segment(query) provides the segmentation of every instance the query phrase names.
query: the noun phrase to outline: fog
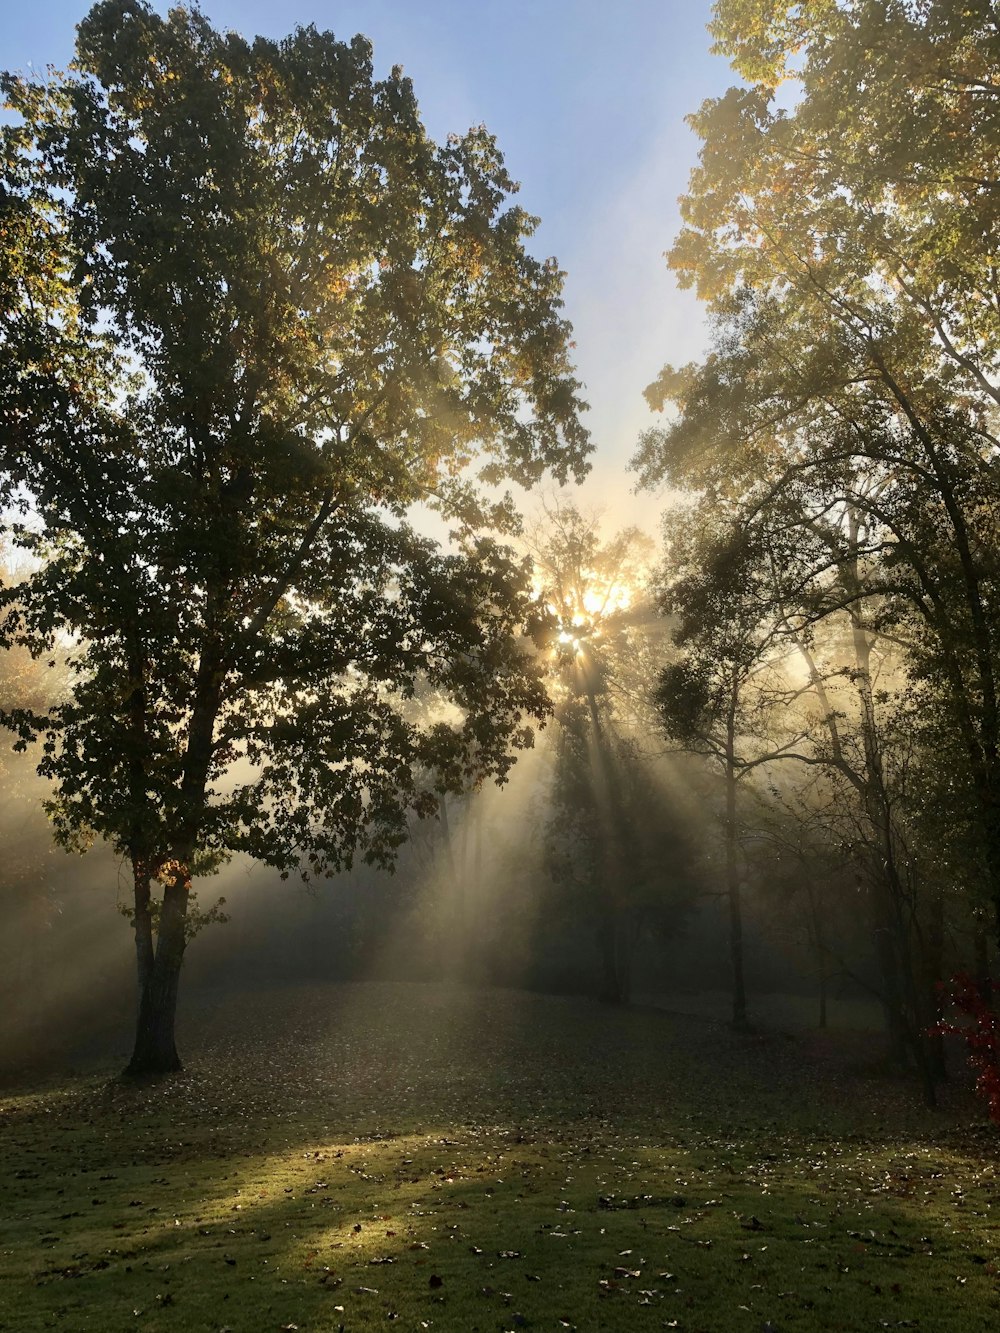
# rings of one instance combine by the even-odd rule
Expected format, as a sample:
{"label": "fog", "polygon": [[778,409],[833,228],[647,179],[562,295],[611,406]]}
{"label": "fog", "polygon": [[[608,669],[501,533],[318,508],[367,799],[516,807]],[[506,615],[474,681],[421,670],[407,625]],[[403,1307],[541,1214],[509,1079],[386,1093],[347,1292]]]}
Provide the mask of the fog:
{"label": "fog", "polygon": [[[581,885],[555,879],[545,837],[551,815],[557,726],[552,722],[515,766],[508,784],[445,800],[440,815],[417,823],[393,874],[366,866],[307,885],[237,856],[217,874],[194,882],[200,909],[224,898],[225,923],[211,924],[189,941],[184,962],[180,1028],[187,1010],[203,1012],[230,994],[323,981],[396,980],[448,983],[463,991],[503,987],[603,997],[602,939],[607,915]],[[2,979],[0,1058],[6,1077],[102,1066],[127,1059],[135,1013],[135,964],[132,928],[120,909],[129,903],[131,872],[103,844],[76,855],[55,847],[42,807],[48,789],[30,774],[30,758],[20,757],[5,768],[2,823],[9,879],[0,898],[0,975]],[[730,977],[726,912],[718,868],[697,849],[713,831],[714,816],[685,760],[667,756],[651,763],[665,818],[673,818],[688,865],[666,860],[638,906],[630,1002],[726,1017]],[[784,864],[763,861],[744,886],[746,965],[755,1011],[793,1029],[818,1021],[818,978],[805,924],[793,906],[795,887]],[[871,1002],[872,964],[856,920],[840,922],[839,948],[851,950],[852,976],[841,971],[830,982],[832,1019],[852,1026],[878,1019]],[[657,894],[679,918],[671,923],[655,910]]]}

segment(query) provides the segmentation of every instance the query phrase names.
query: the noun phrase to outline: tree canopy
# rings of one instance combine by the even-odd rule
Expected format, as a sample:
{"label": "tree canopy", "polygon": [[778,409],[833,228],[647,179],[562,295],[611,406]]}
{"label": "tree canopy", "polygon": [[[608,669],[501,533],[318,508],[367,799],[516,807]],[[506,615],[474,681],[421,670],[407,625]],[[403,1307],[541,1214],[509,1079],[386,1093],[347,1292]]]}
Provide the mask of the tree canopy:
{"label": "tree canopy", "polygon": [[[510,501],[475,484],[584,474],[588,444],[560,301],[561,271],[524,248],[536,221],[508,202],[515,188],[492,137],[481,127],[436,146],[423,131],[411,85],[399,69],[376,80],[369,43],[302,28],[281,42],[217,32],[196,8],[159,15],[138,0],[101,0],[80,25],[74,69],[39,81],[6,74],[2,89],[14,118],[0,129],[0,223],[7,260],[0,277],[0,499],[34,571],[3,593],[2,641],[70,660],[73,688],[47,710],[7,710],[23,742],[41,735],[57,830],[66,843],[97,834],[133,861],[141,980],[152,973],[149,882],[166,884],[158,948],[178,961],[192,869],[239,850],[286,870],[303,863],[317,873],[349,864],[354,853],[389,862],[412,808],[433,809],[434,791],[504,770],[548,704],[538,672],[517,639],[531,599],[526,567],[496,537],[515,522]],[[416,530],[412,509],[436,509],[454,533],[447,552]],[[412,701],[429,690],[444,701],[429,724]]]}
{"label": "tree canopy", "polygon": [[[1000,911],[1000,788],[998,554],[996,299],[995,80],[1000,40],[991,6],[875,0],[798,5],[720,1],[713,29],[720,47],[750,83],[704,105],[691,121],[705,145],[682,207],[685,225],[669,256],[676,274],[707,301],[714,321],[713,348],[703,364],[665,370],[646,393],[652,406],[678,409],[671,422],[646,434],[635,461],[643,479],[692,487],[740,528],[784,537],[800,626],[856,606],[864,634],[876,628],[906,645],[906,670],[922,704],[915,716],[962,739],[963,761],[947,775],[948,799],[974,824]],[[791,95],[775,95],[784,80]]]}

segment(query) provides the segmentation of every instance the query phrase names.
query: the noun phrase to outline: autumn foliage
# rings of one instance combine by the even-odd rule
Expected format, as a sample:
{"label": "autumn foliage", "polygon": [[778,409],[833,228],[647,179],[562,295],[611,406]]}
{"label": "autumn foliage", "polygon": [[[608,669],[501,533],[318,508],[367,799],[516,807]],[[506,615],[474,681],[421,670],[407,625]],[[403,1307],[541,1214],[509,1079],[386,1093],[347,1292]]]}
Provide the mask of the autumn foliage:
{"label": "autumn foliage", "polygon": [[970,1064],[976,1073],[976,1092],[986,1103],[992,1120],[1000,1125],[1000,1025],[991,1002],[995,987],[991,981],[977,981],[965,973],[959,973],[939,987],[944,1006],[959,1016],[954,1020],[945,1019],[934,1030],[945,1035],[957,1035],[965,1040]]}

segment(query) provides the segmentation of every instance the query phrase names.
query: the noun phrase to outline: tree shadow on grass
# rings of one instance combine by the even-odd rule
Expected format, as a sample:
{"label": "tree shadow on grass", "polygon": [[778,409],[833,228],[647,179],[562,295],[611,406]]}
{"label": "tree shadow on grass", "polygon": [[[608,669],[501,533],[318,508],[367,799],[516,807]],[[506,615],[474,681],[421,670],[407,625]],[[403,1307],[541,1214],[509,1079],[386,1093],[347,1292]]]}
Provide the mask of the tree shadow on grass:
{"label": "tree shadow on grass", "polygon": [[994,1281],[989,1213],[996,1134],[910,1107],[905,1090],[802,1065],[791,1042],[754,1041],[659,1014],[623,1014],[583,1002],[424,987],[304,991],[272,1015],[271,1039],[241,1043],[240,1024],[263,1031],[251,999],[218,1020],[181,1076],[157,1087],[89,1083],[4,1103],[6,1221],[0,1224],[0,1308],[18,1312],[8,1329],[256,1330],[294,1325],[311,1330],[399,1327],[467,1330],[536,1327],[717,1330],[867,1329],[914,1320],[941,1333],[992,1326]]}

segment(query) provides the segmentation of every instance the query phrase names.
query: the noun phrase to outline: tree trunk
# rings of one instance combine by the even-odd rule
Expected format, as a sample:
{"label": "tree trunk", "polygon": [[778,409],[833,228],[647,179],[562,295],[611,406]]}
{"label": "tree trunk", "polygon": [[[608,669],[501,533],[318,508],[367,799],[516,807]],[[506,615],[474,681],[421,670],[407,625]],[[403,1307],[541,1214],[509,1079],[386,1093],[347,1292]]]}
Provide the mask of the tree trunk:
{"label": "tree trunk", "polygon": [[[181,1069],[174,1036],[180,973],[186,942],[186,922],[191,886],[191,867],[205,805],[206,786],[212,758],[215,725],[221,703],[224,675],[215,627],[219,589],[210,601],[196,680],[196,700],[188,726],[184,770],[180,788],[181,806],[184,811],[168,861],[155,861],[159,874],[167,876],[158,924],[155,952],[152,948],[150,905],[150,865],[141,836],[141,820],[133,847],[136,916],[135,921],[139,996],[136,1035],[132,1057],[125,1071],[127,1075],[157,1075]],[[137,654],[133,669],[136,681],[132,696],[133,739],[139,744],[145,734],[145,693],[142,687],[141,654]],[[141,769],[135,769],[133,791],[141,803]]]}
{"label": "tree trunk", "polygon": [[729,920],[729,936],[732,986],[732,1027],[740,1032],[749,1030],[744,970],[742,910],[736,820],[736,772],[730,761],[726,769],[726,810],[725,833],[726,879]]}
{"label": "tree trunk", "polygon": [[875,870],[870,888],[873,911],[872,937],[881,980],[880,996],[883,1006],[891,1063],[901,1071],[906,1068],[911,1045],[909,1038],[909,1023],[905,1010],[904,985],[892,921],[892,905],[886,901],[889,890]]}
{"label": "tree trunk", "polygon": [[942,1018],[941,1006],[938,985],[944,978],[945,917],[945,899],[940,883],[932,882],[928,888],[926,923],[923,938],[921,977],[921,997],[923,1005],[922,1023],[931,1075],[936,1082],[947,1080],[945,1046],[942,1034],[936,1030]]}
{"label": "tree trunk", "polygon": [[[818,1027],[825,1030],[828,1025],[828,994],[829,986],[826,926],[822,894],[807,880],[806,891],[809,914],[807,920],[807,935],[816,959],[819,994],[819,1012]],[[802,864],[808,875],[806,863],[803,858]]]}
{"label": "tree trunk", "polygon": [[463,850],[461,870],[456,857],[447,794],[442,794],[438,807],[442,833],[446,878],[444,889],[445,902],[444,906],[445,918],[436,922],[435,949],[438,959],[438,974],[459,981],[465,972],[464,923],[464,877],[466,873],[466,858]]}
{"label": "tree trunk", "polygon": [[974,957],[974,976],[978,985],[984,994],[990,994],[992,987],[992,983],[989,953],[989,942],[988,935],[985,925],[977,921],[973,939]]}
{"label": "tree trunk", "polygon": [[627,910],[616,914],[616,952],[619,1002],[623,1004],[631,1004],[632,997],[634,961],[640,926],[637,912]]}
{"label": "tree trunk", "polygon": [[134,854],[132,860],[134,887],[134,910],[133,923],[135,939],[139,1000],[148,985],[153,972],[154,952],[151,912],[151,879],[145,859]]}
{"label": "tree trunk", "polygon": [[599,943],[602,961],[603,981],[600,998],[606,1002],[616,1004],[628,1004],[631,993],[631,943],[628,920],[623,920],[621,912],[612,904],[607,906],[598,929]]}
{"label": "tree trunk", "polygon": [[732,1027],[740,1031],[749,1031],[749,1025],[744,970],[742,924],[742,909],[739,881],[729,886],[728,895],[732,984]]}
{"label": "tree trunk", "polygon": [[933,1072],[927,1044],[922,1031],[919,998],[914,972],[910,941],[897,911],[899,903],[891,900],[891,893],[881,877],[877,877],[873,887],[876,917],[873,935],[883,984],[882,998],[886,1017],[891,1059],[901,1070],[909,1066],[911,1058],[920,1080],[924,1104],[930,1109],[937,1105]]}
{"label": "tree trunk", "polygon": [[602,964],[602,984],[600,992],[600,999],[608,1003],[619,1003],[620,999],[614,917],[611,912],[604,912],[597,929],[598,942]]}
{"label": "tree trunk", "polygon": [[986,865],[993,903],[994,927],[994,941],[1000,946],[1000,801],[994,794],[992,789],[996,782],[995,776],[991,774],[993,780],[990,784],[989,795],[979,803],[985,807],[982,816],[985,838]]}
{"label": "tree trunk", "polygon": [[478,969],[478,940],[472,924],[472,915],[474,911],[482,912],[484,898],[484,819],[485,803],[481,794],[471,792],[465,818],[471,823],[474,836],[474,850],[472,876],[473,895],[471,904],[468,897],[464,900],[464,910],[463,939],[470,975]]}
{"label": "tree trunk", "polygon": [[[861,735],[865,757],[863,803],[875,844],[872,872],[875,913],[875,943],[884,985],[884,994],[893,1058],[904,1065],[909,1052],[920,1076],[925,1105],[935,1107],[936,1100],[928,1047],[921,1028],[922,1004],[915,971],[913,889],[908,890],[898,863],[891,794],[887,788],[872,676],[872,640],[863,618],[864,603],[859,598],[849,609],[855,658],[855,682],[861,707]],[[860,593],[863,587],[855,554],[843,567],[842,576],[849,592]],[[851,549],[856,551],[860,525],[856,513],[850,516]]]}
{"label": "tree trunk", "polygon": [[140,988],[136,1034],[132,1057],[125,1071],[128,1076],[156,1075],[176,1071],[182,1067],[175,1045],[175,1021],[180,972],[185,944],[185,927],[190,883],[185,866],[165,889],[155,951],[147,974],[143,976],[144,958],[140,950],[140,934],[137,928],[137,954]]}

